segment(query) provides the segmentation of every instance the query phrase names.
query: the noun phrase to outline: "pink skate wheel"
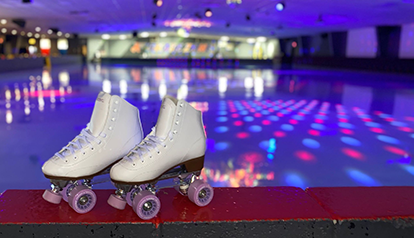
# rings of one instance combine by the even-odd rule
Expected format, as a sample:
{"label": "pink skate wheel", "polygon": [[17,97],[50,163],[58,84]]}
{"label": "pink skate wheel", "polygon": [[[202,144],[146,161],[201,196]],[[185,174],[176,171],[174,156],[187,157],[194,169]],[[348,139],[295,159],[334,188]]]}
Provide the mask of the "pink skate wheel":
{"label": "pink skate wheel", "polygon": [[97,200],[96,195],[92,190],[87,187],[83,185],[78,185],[80,186],[77,186],[69,193],[68,198],[68,202],[71,207],[78,213],[82,213],[80,214],[86,213],[93,209],[95,205]]}
{"label": "pink skate wheel", "polygon": [[52,192],[51,190],[45,190],[45,191],[42,196],[45,200],[51,203],[55,204],[59,204],[61,202],[62,196],[61,194]]}
{"label": "pink skate wheel", "polygon": [[157,196],[146,190],[144,191],[140,191],[135,197],[133,201],[133,209],[140,218],[144,220],[148,220],[155,217],[158,213],[159,212],[161,203]]}
{"label": "pink skate wheel", "polygon": [[201,180],[195,180],[194,182],[190,184],[188,191],[188,195],[189,199],[197,205],[201,207],[208,205],[211,201],[214,195],[214,191],[212,187],[207,183],[206,183]]}
{"label": "pink skate wheel", "polygon": [[107,201],[109,205],[110,205],[115,208],[120,210],[124,210],[126,205],[126,200],[121,197],[114,194],[111,194]]}
{"label": "pink skate wheel", "polygon": [[135,192],[139,189],[136,188],[132,188],[127,194],[126,196],[126,200],[129,206],[132,206],[134,197],[133,197]]}
{"label": "pink skate wheel", "polygon": [[72,183],[68,183],[62,190],[60,193],[61,194],[64,201],[68,202],[68,195],[69,193],[76,185]]}

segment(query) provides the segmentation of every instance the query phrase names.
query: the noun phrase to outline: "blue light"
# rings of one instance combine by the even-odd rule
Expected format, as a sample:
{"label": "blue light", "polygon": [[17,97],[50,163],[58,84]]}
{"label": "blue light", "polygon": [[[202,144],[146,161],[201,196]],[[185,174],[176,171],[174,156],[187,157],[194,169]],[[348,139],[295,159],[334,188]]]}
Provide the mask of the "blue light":
{"label": "blue light", "polygon": [[306,110],[303,109],[299,111],[304,114],[309,114],[310,112]]}
{"label": "blue light", "polygon": [[280,111],[281,113],[285,114],[289,114],[290,112],[288,110],[284,109]]}
{"label": "blue light", "polygon": [[238,114],[243,115],[247,115],[250,113],[247,111],[240,111],[240,113]]}
{"label": "blue light", "polygon": [[401,142],[398,139],[391,137],[383,135],[378,135],[377,138],[379,140],[387,143],[394,144],[398,144]]}
{"label": "blue light", "polygon": [[218,110],[217,115],[227,115],[227,112],[225,111],[219,111]]}
{"label": "blue light", "polygon": [[267,151],[270,153],[274,153],[277,148],[276,140],[275,138],[271,138],[269,141],[269,146]]}
{"label": "blue light", "polygon": [[394,126],[401,127],[407,127],[407,124],[403,122],[396,121],[392,121],[390,124]]}
{"label": "blue light", "polygon": [[261,113],[263,115],[269,115],[270,113],[270,112],[266,110],[262,110]]}
{"label": "blue light", "polygon": [[316,149],[320,148],[320,143],[315,140],[307,138],[306,138],[302,140],[302,144],[309,148]]}
{"label": "blue light", "polygon": [[217,133],[224,133],[228,131],[228,127],[224,126],[219,126],[221,127],[216,127],[215,130]]}
{"label": "blue light", "polygon": [[297,120],[304,120],[304,117],[299,115],[295,115],[291,117],[294,119]]}
{"label": "blue light", "polygon": [[227,117],[217,117],[216,120],[218,122],[226,122],[228,120]]}
{"label": "blue light", "polygon": [[273,116],[268,116],[267,119],[271,121],[278,121],[279,119],[279,117],[277,116],[271,115]]}
{"label": "blue light", "polygon": [[353,146],[360,146],[361,144],[362,143],[358,140],[350,137],[343,136],[342,138],[341,136],[341,141],[346,144]]}
{"label": "blue light", "polygon": [[414,138],[414,134],[411,134],[411,137]]}
{"label": "blue light", "polygon": [[381,186],[381,184],[374,179],[368,175],[358,170],[354,169],[347,169],[348,176],[350,177],[356,182],[361,185],[366,186]]}
{"label": "blue light", "polygon": [[225,142],[220,142],[215,144],[215,149],[219,151],[221,151],[227,149],[229,147],[229,143]]}
{"label": "blue light", "polygon": [[246,116],[245,118],[244,116],[244,121],[248,122],[252,122],[254,119],[254,117],[250,116]]}
{"label": "blue light", "polygon": [[325,120],[327,119],[327,116],[317,114],[316,116],[315,114],[315,118]]}
{"label": "blue light", "polygon": [[384,118],[392,118],[392,116],[388,114],[383,113],[379,115],[379,117]]}
{"label": "blue light", "polygon": [[274,158],[274,155],[272,154],[267,154],[267,158],[271,160],[275,159]]}
{"label": "blue light", "polygon": [[369,127],[373,127],[378,128],[382,126],[378,123],[372,122],[366,122],[365,125]]}
{"label": "blue light", "polygon": [[346,115],[338,115],[337,117],[340,118],[347,119],[350,117]]}
{"label": "blue light", "polygon": [[289,186],[299,187],[303,189],[305,189],[306,188],[304,180],[301,177],[301,176],[295,173],[290,173],[286,175],[285,180],[286,184]]}
{"label": "blue light", "polygon": [[282,124],[281,127],[282,130],[288,131],[292,131],[294,128],[292,125],[288,124]]}
{"label": "blue light", "polygon": [[313,129],[320,130],[324,130],[327,128],[322,124],[316,123],[312,123],[311,126]]}
{"label": "blue light", "polygon": [[262,131],[262,127],[257,125],[253,125],[249,127],[248,130],[252,132],[258,132]]}
{"label": "blue light", "polygon": [[350,129],[353,129],[354,127],[352,124],[343,122],[340,122],[338,123],[339,127]]}
{"label": "blue light", "polygon": [[262,148],[262,149],[267,151],[267,150],[269,146],[269,141],[267,140],[265,140],[259,143],[259,147]]}
{"label": "blue light", "polygon": [[403,168],[412,175],[414,175],[414,166],[410,165],[404,165]]}

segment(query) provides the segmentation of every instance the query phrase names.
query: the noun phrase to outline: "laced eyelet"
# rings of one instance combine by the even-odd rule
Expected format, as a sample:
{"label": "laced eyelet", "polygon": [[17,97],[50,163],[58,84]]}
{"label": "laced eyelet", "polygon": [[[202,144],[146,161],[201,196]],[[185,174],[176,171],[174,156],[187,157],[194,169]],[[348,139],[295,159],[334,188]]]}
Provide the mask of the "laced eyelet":
{"label": "laced eyelet", "polygon": [[77,158],[75,155],[74,157],[75,161]]}
{"label": "laced eyelet", "polygon": [[166,148],[168,146],[165,145],[162,147]]}
{"label": "laced eyelet", "polygon": [[134,167],[137,165],[134,163],[131,165]]}
{"label": "laced eyelet", "polygon": [[111,121],[115,121],[115,118],[112,118]]}
{"label": "laced eyelet", "polygon": [[99,145],[103,142],[99,141],[98,144]]}
{"label": "laced eyelet", "polygon": [[83,152],[83,156],[84,155],[87,153]]}
{"label": "laced eyelet", "polygon": [[94,149],[92,146],[91,148],[92,152]]}
{"label": "laced eyelet", "polygon": [[110,127],[107,129],[111,130],[114,128]]}
{"label": "laced eyelet", "polygon": [[115,104],[118,104],[120,102],[116,101],[115,100]]}
{"label": "laced eyelet", "polygon": [[114,109],[113,112],[117,112],[117,109]]}
{"label": "laced eyelet", "polygon": [[158,150],[157,154],[159,155],[160,153]]}
{"label": "laced eyelet", "polygon": [[178,125],[179,123],[179,121],[176,121],[175,124]]}
{"label": "laced eyelet", "polygon": [[65,163],[69,162],[67,161],[69,160],[65,160]]}

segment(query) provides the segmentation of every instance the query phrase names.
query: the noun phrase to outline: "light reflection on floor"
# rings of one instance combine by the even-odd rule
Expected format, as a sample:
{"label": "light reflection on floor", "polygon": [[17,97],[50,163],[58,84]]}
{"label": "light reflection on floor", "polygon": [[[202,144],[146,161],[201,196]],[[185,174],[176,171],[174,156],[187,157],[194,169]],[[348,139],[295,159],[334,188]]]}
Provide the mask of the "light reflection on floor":
{"label": "light reflection on floor", "polygon": [[[413,84],[401,82],[408,79],[414,81],[414,77],[377,74],[318,71],[285,71],[234,69],[213,70],[209,69],[178,69],[90,65],[86,67],[76,66],[43,70],[4,74],[0,76],[0,191],[13,188],[45,188],[50,186],[40,171],[41,164],[79,133],[89,120],[96,96],[100,90],[120,95],[141,109],[144,130],[147,134],[156,122],[161,97],[169,94],[188,100],[195,107],[203,112],[206,132],[208,137],[205,169],[201,175],[215,186],[298,186],[303,188],[311,186],[358,186],[413,185],[414,168],[411,159],[414,152],[414,99]],[[100,188],[112,188],[110,182],[96,186]]]}

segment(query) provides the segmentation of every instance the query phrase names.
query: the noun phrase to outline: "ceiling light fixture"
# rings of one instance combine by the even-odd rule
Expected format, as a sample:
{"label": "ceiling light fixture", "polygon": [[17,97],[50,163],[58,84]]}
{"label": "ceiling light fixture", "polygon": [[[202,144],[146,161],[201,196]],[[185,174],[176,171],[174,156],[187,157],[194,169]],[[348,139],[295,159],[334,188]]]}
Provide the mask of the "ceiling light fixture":
{"label": "ceiling light fixture", "polygon": [[277,11],[283,11],[285,8],[285,4],[282,2],[278,2],[280,3],[277,3],[275,7]]}
{"label": "ceiling light fixture", "polygon": [[213,14],[211,10],[212,9],[207,8],[205,12],[205,16],[207,17],[211,17]]}
{"label": "ceiling light fixture", "polygon": [[140,35],[140,37],[145,38],[149,37],[149,33],[147,32],[142,32]]}
{"label": "ceiling light fixture", "polygon": [[106,40],[110,39],[110,35],[108,34],[104,34],[100,37],[102,37],[102,39]]}
{"label": "ceiling light fixture", "polygon": [[62,32],[60,31],[58,31],[57,34],[57,36],[62,36]]}
{"label": "ceiling light fixture", "polygon": [[40,32],[41,30],[41,28],[40,27],[36,27],[35,30],[36,32]]}
{"label": "ceiling light fixture", "polygon": [[53,32],[53,30],[49,29],[47,31],[48,34],[52,34]]}
{"label": "ceiling light fixture", "polygon": [[12,35],[16,35],[17,33],[17,29],[16,31],[15,29],[11,31]]}
{"label": "ceiling light fixture", "polygon": [[7,31],[7,29],[6,28],[2,28],[1,31],[4,35]]}
{"label": "ceiling light fixture", "polygon": [[227,36],[222,36],[220,39],[220,40],[225,42],[229,41],[229,37]]}
{"label": "ceiling light fixture", "polygon": [[257,42],[266,42],[267,38],[266,40],[266,37],[260,36],[261,37],[257,37]]}
{"label": "ceiling light fixture", "polygon": [[160,37],[166,37],[167,35],[167,33],[165,32],[160,32],[159,36],[160,34]]}
{"label": "ceiling light fixture", "polygon": [[163,1],[161,0],[154,0],[154,4],[158,7],[161,7],[163,5]]}
{"label": "ceiling light fixture", "polygon": [[32,37],[34,35],[30,32],[28,32],[27,35],[28,37]]}
{"label": "ceiling light fixture", "polygon": [[249,38],[245,41],[247,41],[247,43],[252,44],[256,42],[256,39],[254,38]]}
{"label": "ceiling light fixture", "polygon": [[0,23],[4,25],[5,23],[6,25],[7,21],[6,19],[2,19],[1,18]]}
{"label": "ceiling light fixture", "polygon": [[119,35],[119,39],[121,40],[125,40],[126,39],[126,35]]}
{"label": "ceiling light fixture", "polygon": [[66,38],[69,38],[70,36],[69,32],[68,34],[67,32],[65,35]]}

